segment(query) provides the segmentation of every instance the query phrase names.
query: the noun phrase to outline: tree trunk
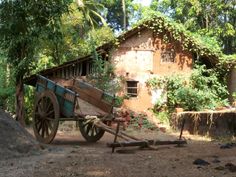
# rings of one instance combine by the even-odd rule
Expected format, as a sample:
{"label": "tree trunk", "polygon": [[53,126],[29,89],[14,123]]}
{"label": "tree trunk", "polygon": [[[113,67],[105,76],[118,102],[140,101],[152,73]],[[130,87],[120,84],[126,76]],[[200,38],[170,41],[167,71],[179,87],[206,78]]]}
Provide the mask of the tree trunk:
{"label": "tree trunk", "polygon": [[17,82],[16,85],[16,120],[20,122],[19,123],[23,126],[25,126],[24,113],[24,89],[23,80],[23,76],[19,76],[17,80],[15,81]]}
{"label": "tree trunk", "polygon": [[122,4],[123,16],[123,29],[126,30],[127,28],[127,23],[126,19],[127,21],[126,9],[125,0],[122,0]]}

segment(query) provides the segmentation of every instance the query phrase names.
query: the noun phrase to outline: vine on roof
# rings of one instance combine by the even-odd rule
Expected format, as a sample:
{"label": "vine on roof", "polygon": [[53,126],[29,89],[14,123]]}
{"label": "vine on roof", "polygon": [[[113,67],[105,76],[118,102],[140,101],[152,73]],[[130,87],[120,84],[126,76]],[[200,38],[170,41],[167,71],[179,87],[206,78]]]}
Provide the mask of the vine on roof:
{"label": "vine on roof", "polygon": [[185,29],[185,27],[181,24],[175,22],[169,18],[160,13],[155,12],[151,12],[147,18],[147,16],[145,17],[136,24],[135,24],[131,30],[135,28],[147,27],[148,28],[152,30],[156,35],[161,34],[163,35],[164,42],[168,43],[172,41],[173,40],[181,43],[184,50],[186,50],[197,53],[200,56],[206,56],[220,58],[224,55],[223,54],[219,45],[218,41],[214,38],[206,36],[200,36],[199,34],[191,32]]}

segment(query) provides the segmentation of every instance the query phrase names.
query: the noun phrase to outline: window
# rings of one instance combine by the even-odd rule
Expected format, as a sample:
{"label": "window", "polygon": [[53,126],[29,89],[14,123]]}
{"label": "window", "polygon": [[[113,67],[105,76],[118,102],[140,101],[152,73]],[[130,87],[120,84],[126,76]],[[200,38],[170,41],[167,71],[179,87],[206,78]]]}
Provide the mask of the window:
{"label": "window", "polygon": [[138,81],[127,81],[127,95],[131,97],[137,97],[138,93],[138,87],[137,89]]}
{"label": "window", "polygon": [[167,62],[174,63],[175,61],[175,52],[171,50],[167,51],[165,50],[161,52],[161,62]]}

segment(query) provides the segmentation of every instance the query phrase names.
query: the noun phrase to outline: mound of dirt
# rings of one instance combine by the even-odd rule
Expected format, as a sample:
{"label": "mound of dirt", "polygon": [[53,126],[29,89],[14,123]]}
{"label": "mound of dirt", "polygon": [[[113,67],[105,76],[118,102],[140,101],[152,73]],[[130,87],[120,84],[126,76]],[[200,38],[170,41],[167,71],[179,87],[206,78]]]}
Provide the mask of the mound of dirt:
{"label": "mound of dirt", "polygon": [[25,129],[8,114],[4,112],[4,111],[0,109],[0,160],[16,157],[29,155],[36,154],[40,152],[40,147],[38,143],[34,139]]}

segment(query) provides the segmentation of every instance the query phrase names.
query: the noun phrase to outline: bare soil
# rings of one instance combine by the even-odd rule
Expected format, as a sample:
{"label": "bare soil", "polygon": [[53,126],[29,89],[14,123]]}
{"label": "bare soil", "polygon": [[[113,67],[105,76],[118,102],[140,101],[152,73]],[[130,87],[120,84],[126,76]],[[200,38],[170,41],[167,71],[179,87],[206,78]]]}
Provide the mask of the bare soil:
{"label": "bare soil", "polygon": [[[134,148],[116,148],[120,152],[111,153],[111,149],[106,146],[107,143],[113,141],[113,136],[106,133],[102,139],[96,143],[88,143],[83,139],[78,131],[70,131],[62,127],[51,145],[40,145],[32,139],[31,135],[19,127],[18,124],[15,128],[7,129],[5,128],[16,124],[11,121],[6,127],[1,122],[0,151],[0,177],[91,177],[224,177],[236,177],[236,172],[226,166],[227,163],[236,164],[236,147],[225,149],[220,149],[220,142],[213,141],[200,137],[183,135],[188,139],[188,144],[183,147],[177,147],[172,145],[164,146],[158,146],[157,150],[153,150]],[[159,131],[141,130],[128,130],[127,132],[133,135],[144,138],[151,139],[170,140],[177,139],[177,135],[170,133],[163,133]],[[196,165],[192,163],[197,159],[201,159],[209,162],[209,165]],[[19,133],[14,135],[15,131],[19,131]],[[15,148],[11,148],[13,144]]]}

